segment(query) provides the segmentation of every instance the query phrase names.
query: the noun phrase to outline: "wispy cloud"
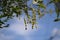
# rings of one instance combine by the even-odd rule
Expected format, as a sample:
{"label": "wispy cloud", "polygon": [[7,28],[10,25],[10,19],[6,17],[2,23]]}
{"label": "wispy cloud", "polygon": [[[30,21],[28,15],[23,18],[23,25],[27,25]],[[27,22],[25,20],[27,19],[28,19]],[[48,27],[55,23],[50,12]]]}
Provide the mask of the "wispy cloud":
{"label": "wispy cloud", "polygon": [[2,33],[0,33],[0,40],[11,40],[15,37],[13,36],[7,36]]}
{"label": "wispy cloud", "polygon": [[[31,28],[31,25],[30,24],[27,26],[28,29],[27,30],[25,30],[24,19],[22,18],[20,20],[16,18],[14,20],[16,20],[16,21],[10,25],[9,30],[11,30],[20,35],[26,35],[26,34],[29,34],[35,31],[35,29],[32,30]],[[16,19],[17,19],[17,20]]]}
{"label": "wispy cloud", "polygon": [[[10,23],[10,27],[9,27],[5,29],[2,30],[6,30],[11,31],[16,35],[20,35],[26,38],[24,39],[27,40],[33,40],[28,36],[31,34],[35,32],[36,31],[38,31],[36,29],[32,29],[31,26],[31,24],[27,25],[27,28],[29,29],[25,30],[25,28],[24,19],[22,17],[20,20],[17,18],[15,18],[11,20],[7,23]],[[2,36],[0,36],[0,39],[2,40],[6,40],[4,39],[9,40],[13,39],[13,36],[15,39],[14,35],[11,36],[7,35],[9,36],[4,35]]]}
{"label": "wispy cloud", "polygon": [[38,31],[36,29],[32,29],[30,24],[28,25],[27,26],[28,29],[26,31],[25,28],[24,19],[22,17],[20,20],[17,18],[12,19],[15,21],[12,23],[10,23],[10,28],[9,26],[8,30],[12,31],[17,35],[23,35],[21,36],[25,37],[26,40],[31,40],[31,38],[29,36],[30,34],[36,32],[34,31]]}
{"label": "wispy cloud", "polygon": [[54,28],[52,33],[53,39],[54,40],[60,40],[60,29],[58,28]]}
{"label": "wispy cloud", "polygon": [[52,36],[55,36],[58,30],[57,28],[54,28],[52,32]]}

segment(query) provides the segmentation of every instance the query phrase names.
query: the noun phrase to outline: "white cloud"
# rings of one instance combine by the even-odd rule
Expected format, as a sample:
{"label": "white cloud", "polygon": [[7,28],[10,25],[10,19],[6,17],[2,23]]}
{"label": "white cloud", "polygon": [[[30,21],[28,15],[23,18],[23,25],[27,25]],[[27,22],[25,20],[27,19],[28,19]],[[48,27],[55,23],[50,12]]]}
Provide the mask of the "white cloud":
{"label": "white cloud", "polygon": [[60,28],[54,28],[52,32],[53,35],[60,35]]}
{"label": "white cloud", "polygon": [[17,35],[23,35],[21,36],[25,37],[26,40],[31,40],[29,36],[29,34],[33,33],[38,30],[34,29],[32,29],[30,23],[27,27],[29,28],[26,30],[25,31],[24,19],[22,17],[20,20],[17,18],[12,19],[14,20],[13,24],[12,22],[9,28],[7,29],[12,31]]}
{"label": "white cloud", "polygon": [[0,40],[11,40],[15,37],[13,36],[7,36],[2,33],[0,33]]}
{"label": "white cloud", "polygon": [[26,30],[25,31],[25,27],[23,18],[20,19],[20,20],[16,18],[15,20],[16,20],[14,24],[13,22],[9,28],[9,30],[11,30],[20,35],[25,35],[30,33],[34,31],[34,28],[32,31],[30,23],[27,27],[29,28]]}
{"label": "white cloud", "polygon": [[60,40],[60,28],[54,28],[53,31],[53,35],[51,36],[54,36],[53,40]]}
{"label": "white cloud", "polygon": [[60,40],[60,38],[55,38],[52,40]]}
{"label": "white cloud", "polygon": [[55,36],[58,30],[57,28],[54,28],[52,32],[52,36]]}
{"label": "white cloud", "polygon": [[[30,23],[27,27],[29,28],[26,30],[25,31],[25,27],[23,18],[20,19],[20,20],[17,18],[12,19],[14,20],[10,20],[9,24],[10,22],[10,27],[9,27],[4,30],[8,30],[13,32],[17,35],[21,35],[26,38],[24,39],[27,40],[31,40],[31,38],[29,36],[30,34],[36,32],[34,31],[38,31],[36,29],[32,29]],[[6,38],[3,34],[3,36],[0,36],[1,38],[1,40],[5,40],[6,39],[7,40],[11,40],[13,38],[13,34],[12,36],[6,36]],[[11,38],[10,39],[10,37],[11,37]]]}

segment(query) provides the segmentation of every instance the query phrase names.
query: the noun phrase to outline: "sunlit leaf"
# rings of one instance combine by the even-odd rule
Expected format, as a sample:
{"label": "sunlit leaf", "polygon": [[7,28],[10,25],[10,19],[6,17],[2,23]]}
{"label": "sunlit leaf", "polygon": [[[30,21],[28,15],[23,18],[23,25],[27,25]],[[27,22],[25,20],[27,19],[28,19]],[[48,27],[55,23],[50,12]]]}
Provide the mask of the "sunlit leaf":
{"label": "sunlit leaf", "polygon": [[[2,21],[2,20],[0,20],[0,28],[4,28],[2,26],[4,24],[4,22],[6,22],[12,18],[14,17],[20,17],[20,15],[24,14],[23,12],[25,12],[25,15],[24,16],[26,16],[26,18],[24,17],[25,30],[27,30],[27,25],[29,23],[30,24],[31,23],[32,24],[32,29],[35,28],[36,22],[37,21],[37,13],[39,17],[40,18],[44,16],[44,14],[43,13],[48,13],[49,12],[49,13],[52,13],[52,10],[49,10],[48,12],[43,11],[43,12],[41,10],[48,9],[48,7],[45,6],[47,4],[44,4],[44,0],[32,0],[33,1],[33,4],[32,4],[32,1],[31,4],[29,3],[29,5],[27,4],[28,3],[28,0],[2,0],[2,1],[0,1],[0,4],[1,6],[0,6],[0,9],[1,11],[0,12],[2,12],[2,15],[0,14],[0,19],[1,19],[3,18],[6,17],[7,19],[6,19]],[[59,21],[60,19],[58,19],[60,15],[60,0],[50,0],[50,2],[48,4],[54,3],[55,5],[52,6],[55,6],[57,8],[55,9],[56,11],[57,18],[54,21]],[[31,11],[32,12],[32,15],[30,15],[30,13],[28,11]],[[8,25],[5,26],[5,27],[8,27]],[[13,14],[16,14],[15,16]],[[35,4],[37,4],[35,5]],[[32,5],[30,6],[30,5]],[[42,9],[40,10],[40,9]],[[46,10],[47,11],[47,10]],[[37,28],[37,27],[36,27]]]}
{"label": "sunlit leaf", "polygon": [[38,2],[38,0],[33,0],[33,4],[37,4]]}
{"label": "sunlit leaf", "polygon": [[39,8],[37,12],[39,17],[40,18],[45,15],[41,13],[40,9]]}
{"label": "sunlit leaf", "polygon": [[46,6],[45,5],[41,3],[41,4],[36,5],[39,6],[41,8],[47,9],[46,8]]}
{"label": "sunlit leaf", "polygon": [[32,28],[33,30],[35,23],[36,25],[36,13],[34,8],[32,8]]}

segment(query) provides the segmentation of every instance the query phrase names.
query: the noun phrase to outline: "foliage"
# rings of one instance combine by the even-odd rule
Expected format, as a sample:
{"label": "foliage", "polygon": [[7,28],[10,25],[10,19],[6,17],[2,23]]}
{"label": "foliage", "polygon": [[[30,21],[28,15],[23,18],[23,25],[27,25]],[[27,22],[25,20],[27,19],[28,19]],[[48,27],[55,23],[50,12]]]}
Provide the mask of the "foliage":
{"label": "foliage", "polygon": [[[5,25],[6,22],[12,18],[16,16],[17,17],[18,17],[23,14],[25,14],[26,17],[24,19],[25,26],[27,26],[28,23],[31,23],[32,25],[32,30],[37,23],[36,20],[37,22],[37,18],[36,18],[38,14],[39,19],[40,18],[45,15],[44,14],[43,12],[48,13],[44,11],[47,9],[44,3],[44,0],[33,0],[33,5],[32,2],[30,7],[29,5],[28,7],[27,2],[31,0],[0,0],[0,28],[7,27],[9,26],[9,24]],[[56,10],[57,18],[58,19],[58,18],[60,14],[60,1],[58,0],[55,0],[48,2],[48,4],[53,3],[54,3],[56,7],[55,6]],[[32,15],[29,15],[31,14],[27,11],[31,11],[32,13]],[[37,8],[32,7],[35,5]],[[3,20],[2,22],[2,18],[6,18]],[[27,28],[28,27],[24,28],[27,29]],[[4,23],[4,27],[3,25]],[[58,5],[57,6],[57,4],[58,4]],[[41,9],[42,9],[42,10],[41,11]],[[23,12],[25,13],[22,13]],[[14,16],[14,14],[15,14],[15,15]],[[56,20],[55,19],[55,21],[56,21]],[[58,20],[57,20],[57,21],[58,21]]]}

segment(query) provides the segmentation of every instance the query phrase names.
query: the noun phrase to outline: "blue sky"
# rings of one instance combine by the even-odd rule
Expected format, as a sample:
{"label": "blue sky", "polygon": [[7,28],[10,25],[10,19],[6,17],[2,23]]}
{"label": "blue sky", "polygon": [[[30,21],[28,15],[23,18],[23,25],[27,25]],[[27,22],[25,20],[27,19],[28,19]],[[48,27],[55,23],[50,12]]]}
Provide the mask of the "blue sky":
{"label": "blue sky", "polygon": [[[50,37],[55,35],[56,34],[60,35],[60,22],[55,22],[53,21],[56,17],[55,11],[52,15],[50,14],[43,15],[45,16],[43,17],[39,20],[38,21],[39,25],[38,23],[38,27],[37,31],[34,27],[34,29],[31,29],[31,25],[29,23],[28,28],[28,30],[25,30],[24,27],[25,27],[24,24],[23,17],[22,15],[20,21],[19,19],[15,17],[15,18],[8,21],[9,24],[10,22],[10,27],[2,29],[0,29],[0,40],[48,40]],[[56,37],[52,40],[60,40],[60,38],[58,37]],[[50,7],[53,9],[54,10],[53,6],[51,4],[49,8],[48,6],[48,9],[46,10],[50,9]],[[32,1],[29,1],[29,5],[31,2]],[[46,2],[46,1],[45,0],[45,2]]]}

